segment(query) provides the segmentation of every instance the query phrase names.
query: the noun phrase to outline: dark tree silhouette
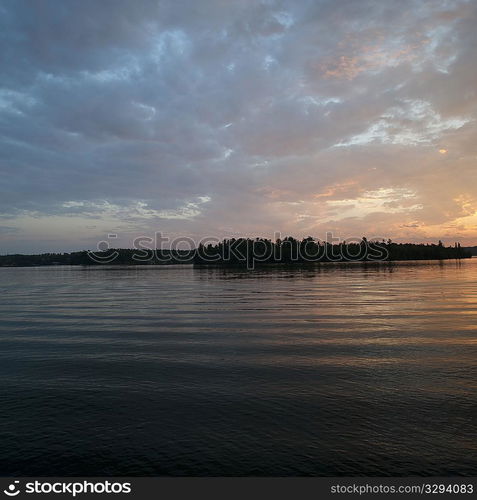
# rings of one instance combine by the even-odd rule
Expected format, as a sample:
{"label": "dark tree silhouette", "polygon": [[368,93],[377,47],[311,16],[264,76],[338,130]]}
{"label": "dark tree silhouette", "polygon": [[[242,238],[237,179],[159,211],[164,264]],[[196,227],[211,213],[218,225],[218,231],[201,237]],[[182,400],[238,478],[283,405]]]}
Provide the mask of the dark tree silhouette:
{"label": "dark tree silhouette", "polygon": [[48,253],[36,255],[25,255],[17,254],[0,256],[0,266],[86,265],[157,265],[194,263],[196,265],[207,265],[239,267],[273,264],[311,264],[321,262],[422,260],[461,259],[472,257],[471,249],[464,249],[458,242],[448,248],[440,241],[436,244],[395,243],[390,238],[386,241],[373,241],[363,237],[360,241],[332,243],[316,240],[309,236],[300,241],[289,236],[273,242],[269,239],[261,238],[250,239],[244,238],[227,239],[215,244],[200,245],[196,250],[181,250],[111,249],[107,251],[91,253],[87,251],[68,253]]}

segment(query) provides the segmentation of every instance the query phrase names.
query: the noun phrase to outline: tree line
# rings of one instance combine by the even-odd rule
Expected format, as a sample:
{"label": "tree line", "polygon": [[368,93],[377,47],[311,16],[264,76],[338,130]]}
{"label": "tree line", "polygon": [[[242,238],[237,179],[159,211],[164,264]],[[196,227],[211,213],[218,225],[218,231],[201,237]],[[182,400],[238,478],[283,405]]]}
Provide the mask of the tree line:
{"label": "tree line", "polygon": [[194,256],[194,264],[199,265],[235,266],[252,268],[258,265],[273,264],[301,264],[323,262],[382,261],[421,260],[437,260],[471,258],[470,252],[462,248],[460,244],[456,243],[452,246],[444,246],[440,240],[437,244],[396,243],[391,240],[369,241],[364,237],[358,241],[345,241],[337,243],[322,242],[309,237],[299,240],[292,237],[288,237],[274,241],[262,238],[250,239],[242,238],[225,240],[216,244],[200,245]]}
{"label": "tree line", "polygon": [[92,252],[86,250],[69,253],[48,253],[33,255],[14,254],[0,256],[0,266],[91,265],[111,264],[116,265],[146,265],[193,264],[197,266],[246,267],[251,268],[262,265],[273,264],[302,264],[324,262],[385,261],[416,260],[436,260],[469,258],[473,255],[470,250],[464,248],[458,243],[447,247],[440,241],[436,244],[397,243],[390,240],[368,240],[364,237],[360,240],[347,241],[336,243],[325,242],[309,237],[299,240],[292,237],[274,240],[263,238],[233,238],[207,244],[200,244],[196,249],[188,250],[113,249]]}

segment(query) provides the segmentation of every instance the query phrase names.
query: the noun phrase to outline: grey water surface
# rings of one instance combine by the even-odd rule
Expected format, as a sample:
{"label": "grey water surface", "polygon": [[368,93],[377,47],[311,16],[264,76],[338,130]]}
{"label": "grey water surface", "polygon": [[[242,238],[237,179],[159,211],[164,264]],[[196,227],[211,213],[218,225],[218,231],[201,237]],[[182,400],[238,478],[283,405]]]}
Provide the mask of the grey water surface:
{"label": "grey water surface", "polygon": [[406,263],[391,265],[326,265],[300,269],[276,267],[252,271],[194,269],[189,266],[0,268],[0,475],[50,476],[95,475],[287,476],[292,475],[477,475],[477,259],[461,261]]}

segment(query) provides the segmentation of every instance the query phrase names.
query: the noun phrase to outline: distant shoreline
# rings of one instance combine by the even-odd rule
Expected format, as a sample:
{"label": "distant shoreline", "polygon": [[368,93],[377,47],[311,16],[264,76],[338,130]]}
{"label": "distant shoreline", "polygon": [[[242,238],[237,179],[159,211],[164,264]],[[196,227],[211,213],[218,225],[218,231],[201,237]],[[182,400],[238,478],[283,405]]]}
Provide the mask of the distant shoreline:
{"label": "distant shoreline", "polygon": [[440,241],[436,244],[396,243],[391,240],[370,240],[364,238],[332,243],[322,241],[309,237],[299,240],[292,237],[286,237],[275,241],[264,238],[234,238],[217,241],[186,250],[164,249],[112,249],[97,251],[84,250],[70,253],[48,253],[32,255],[17,254],[0,256],[0,267],[23,267],[68,265],[72,266],[131,265],[161,266],[175,264],[193,264],[198,267],[251,268],[268,266],[308,266],[323,263],[378,263],[420,260],[446,260],[471,258],[475,253],[470,249],[463,248],[457,241],[453,246],[446,246]]}

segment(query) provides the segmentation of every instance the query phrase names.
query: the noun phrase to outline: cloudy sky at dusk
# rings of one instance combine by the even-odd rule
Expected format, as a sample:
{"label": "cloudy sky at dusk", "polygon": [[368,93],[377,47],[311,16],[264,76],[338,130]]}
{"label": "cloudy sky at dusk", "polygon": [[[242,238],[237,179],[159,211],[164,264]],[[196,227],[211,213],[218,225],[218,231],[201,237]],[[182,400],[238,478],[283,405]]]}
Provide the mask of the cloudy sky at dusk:
{"label": "cloudy sky at dusk", "polygon": [[0,0],[0,252],[67,251],[93,247],[110,233],[119,234],[115,245],[130,246],[133,237],[161,231],[170,236],[272,236],[275,231],[299,237],[310,235],[323,239],[327,230],[342,238],[365,235],[404,241],[443,241],[477,245],[477,1],[307,0],[273,1],[179,0]]}

